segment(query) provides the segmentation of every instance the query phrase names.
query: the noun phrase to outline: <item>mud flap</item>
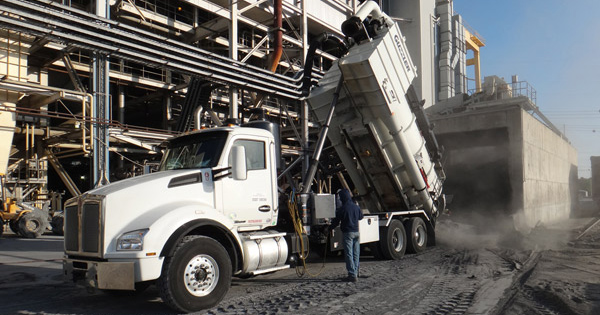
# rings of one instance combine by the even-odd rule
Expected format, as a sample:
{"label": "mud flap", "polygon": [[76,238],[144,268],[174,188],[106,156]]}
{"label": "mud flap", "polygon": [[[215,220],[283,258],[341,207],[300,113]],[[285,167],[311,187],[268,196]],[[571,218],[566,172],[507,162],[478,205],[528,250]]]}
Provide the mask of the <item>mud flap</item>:
{"label": "mud flap", "polygon": [[426,220],[427,234],[428,234],[427,241],[427,245],[428,247],[435,246],[436,244],[436,240],[435,225],[431,223],[433,222],[427,221]]}

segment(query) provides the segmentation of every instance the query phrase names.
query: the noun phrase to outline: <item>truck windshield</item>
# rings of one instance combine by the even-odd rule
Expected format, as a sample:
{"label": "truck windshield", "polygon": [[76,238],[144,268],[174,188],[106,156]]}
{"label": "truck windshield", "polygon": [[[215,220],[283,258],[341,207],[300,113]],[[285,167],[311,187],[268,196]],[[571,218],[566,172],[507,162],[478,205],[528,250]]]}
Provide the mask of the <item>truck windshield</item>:
{"label": "truck windshield", "polygon": [[221,155],[228,133],[225,131],[220,131],[216,132],[193,134],[171,140],[161,162],[160,171],[177,169],[206,168],[216,166]]}

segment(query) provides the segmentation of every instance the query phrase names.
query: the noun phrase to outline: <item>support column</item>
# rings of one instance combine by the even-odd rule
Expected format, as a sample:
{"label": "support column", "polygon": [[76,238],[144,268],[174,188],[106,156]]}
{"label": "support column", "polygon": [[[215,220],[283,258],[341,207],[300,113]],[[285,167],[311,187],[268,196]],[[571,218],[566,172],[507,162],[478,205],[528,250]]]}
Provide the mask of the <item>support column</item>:
{"label": "support column", "polygon": [[[118,111],[117,116],[118,114],[117,120],[118,118],[119,123],[124,124],[125,122],[125,93],[124,88],[121,84],[118,88]],[[121,156],[118,160],[118,168],[123,170],[124,166],[124,161],[122,157]]]}
{"label": "support column", "polygon": [[[110,103],[109,80],[109,63],[108,56],[95,53],[93,53],[93,85],[92,89],[96,106],[92,116],[94,122],[92,135],[94,143],[92,167],[93,177],[93,186],[98,187],[109,183],[109,147],[108,122],[110,119]],[[109,4],[107,0],[96,0],[96,14],[101,17],[109,18]]]}
{"label": "support column", "polygon": [[[309,114],[310,112],[308,103],[306,101],[302,101],[301,120],[301,133],[302,139],[298,139],[303,142],[303,154],[304,158],[302,162],[302,173],[304,177],[306,176],[309,168],[311,153],[309,149],[310,148],[309,139]],[[307,4],[307,0],[302,0],[302,9],[303,51],[304,65],[307,61],[306,59],[309,46],[308,33]]]}
{"label": "support column", "polygon": [[[238,61],[238,7],[237,0],[229,0],[230,9],[231,13],[231,23],[229,33],[229,57],[234,60]],[[238,122],[238,91],[236,87],[230,87],[229,95],[230,101],[229,120],[232,122]]]}

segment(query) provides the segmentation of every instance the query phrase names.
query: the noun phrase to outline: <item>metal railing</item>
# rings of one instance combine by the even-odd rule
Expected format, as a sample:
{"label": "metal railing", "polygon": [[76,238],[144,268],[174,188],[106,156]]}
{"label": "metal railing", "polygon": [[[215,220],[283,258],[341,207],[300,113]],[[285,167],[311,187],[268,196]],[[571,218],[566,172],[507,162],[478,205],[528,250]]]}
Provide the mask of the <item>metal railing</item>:
{"label": "metal railing", "polygon": [[520,81],[511,83],[507,84],[510,85],[512,89],[512,93],[513,97],[524,96],[528,97],[532,102],[534,104],[538,103],[537,102],[537,93],[535,89],[526,81]]}
{"label": "metal railing", "polygon": [[[519,82],[505,83],[499,83],[495,84],[495,94],[500,95],[502,99],[507,98],[511,98],[515,97],[526,96],[533,104],[537,105],[537,91],[533,87],[533,86],[526,81],[517,81]],[[468,89],[468,94],[472,95],[476,93],[476,89]],[[484,83],[483,88],[484,89],[483,93],[486,93],[486,87]]]}

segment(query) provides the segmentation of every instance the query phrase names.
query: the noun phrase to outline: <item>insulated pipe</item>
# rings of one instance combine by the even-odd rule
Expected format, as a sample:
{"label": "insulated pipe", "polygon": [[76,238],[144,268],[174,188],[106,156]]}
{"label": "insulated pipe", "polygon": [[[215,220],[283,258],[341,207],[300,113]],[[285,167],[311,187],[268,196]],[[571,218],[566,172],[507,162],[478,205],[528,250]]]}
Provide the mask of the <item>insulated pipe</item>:
{"label": "insulated pipe", "polygon": [[[281,59],[282,54],[283,50],[283,41],[282,6],[282,0],[274,0],[274,29],[275,33],[274,40],[274,53],[271,60],[271,66],[270,68],[271,72],[275,73]],[[261,107],[263,99],[265,98],[265,94],[259,94],[254,102],[255,107]]]}
{"label": "insulated pipe", "polygon": [[352,37],[359,33],[363,28],[363,22],[370,14],[373,19],[382,20],[389,27],[394,26],[394,21],[386,14],[382,12],[377,2],[373,1],[367,1],[358,11],[355,15],[351,17],[342,24],[341,28],[343,33],[348,37]]}
{"label": "insulated pipe", "polygon": [[274,0],[274,24],[275,28],[274,49],[274,55],[272,60],[271,69],[270,67],[271,72],[275,72],[276,70],[282,55],[283,47],[282,40],[283,36],[282,13],[282,0]]}

